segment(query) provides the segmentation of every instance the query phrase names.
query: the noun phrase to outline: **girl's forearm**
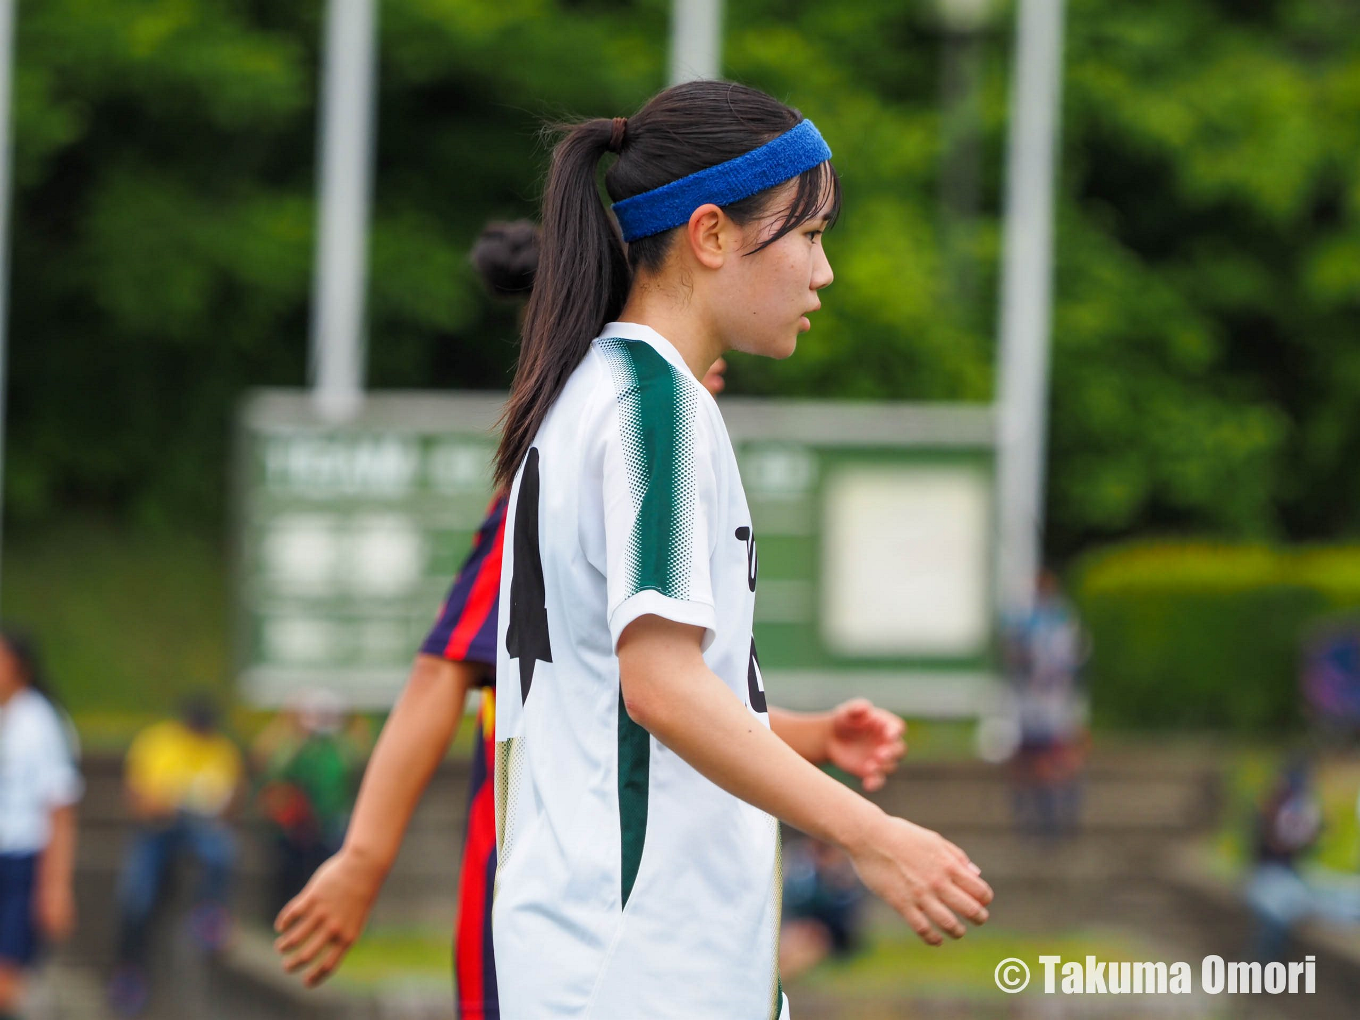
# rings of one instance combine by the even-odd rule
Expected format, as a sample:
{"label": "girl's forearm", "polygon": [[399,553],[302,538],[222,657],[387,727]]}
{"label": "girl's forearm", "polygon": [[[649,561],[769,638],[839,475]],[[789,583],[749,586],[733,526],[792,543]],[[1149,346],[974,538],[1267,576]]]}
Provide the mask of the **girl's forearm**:
{"label": "girl's forearm", "polygon": [[702,662],[695,628],[667,625],[679,631],[695,630],[692,647],[683,640],[639,640],[630,647],[621,641],[619,651],[624,698],[630,716],[694,768],[723,789],[820,840],[853,850],[863,845],[886,815],[877,807],[804,759],[786,742],[762,724]]}
{"label": "girl's forearm", "polygon": [[479,667],[471,664],[451,662],[423,654],[417,656],[403,693],[386,721],[365,771],[345,839],[345,852],[369,864],[379,876],[385,875],[394,861],[416,805],[447,750],[463,713],[466,696]]}
{"label": "girl's forearm", "polygon": [[76,819],[76,806],[66,805],[55,809],[51,813],[51,836],[40,860],[40,882],[46,885],[53,883],[62,886],[68,885],[72,879],[75,857],[77,828]]}
{"label": "girl's forearm", "polygon": [[830,731],[830,714],[796,712],[769,706],[770,728],[802,757],[813,764],[819,765],[827,761],[827,747]]}

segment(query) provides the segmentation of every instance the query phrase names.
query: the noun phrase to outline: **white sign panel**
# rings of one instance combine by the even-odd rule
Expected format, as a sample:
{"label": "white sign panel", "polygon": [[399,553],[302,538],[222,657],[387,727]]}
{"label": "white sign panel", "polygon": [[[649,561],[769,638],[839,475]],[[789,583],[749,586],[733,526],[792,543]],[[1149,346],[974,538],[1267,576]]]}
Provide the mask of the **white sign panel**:
{"label": "white sign panel", "polygon": [[823,638],[830,649],[847,656],[946,656],[970,654],[987,641],[989,602],[989,481],[983,473],[964,467],[888,466],[877,464],[839,468],[827,480],[823,510],[822,613]]}

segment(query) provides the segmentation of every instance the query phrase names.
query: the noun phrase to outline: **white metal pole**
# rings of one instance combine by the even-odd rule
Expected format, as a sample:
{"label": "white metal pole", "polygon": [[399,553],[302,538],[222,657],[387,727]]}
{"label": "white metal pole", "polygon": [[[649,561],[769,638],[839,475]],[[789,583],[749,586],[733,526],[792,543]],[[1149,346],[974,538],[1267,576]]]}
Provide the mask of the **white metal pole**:
{"label": "white metal pole", "polygon": [[697,79],[712,79],[720,76],[722,31],[722,0],[673,0],[669,80],[671,84]]}
{"label": "white metal pole", "polygon": [[326,23],[320,120],[319,219],[317,232],[311,336],[311,371],[316,408],[324,417],[334,420],[352,416],[361,404],[365,378],[365,297],[367,282],[367,252],[373,155],[374,87],[376,71],[375,0],[329,0]]}
{"label": "white metal pole", "polygon": [[1003,612],[1024,612],[1032,603],[1042,547],[1050,333],[1051,325],[1055,163],[1060,126],[1063,14],[1062,0],[1020,0],[1009,128],[1002,281],[998,394],[999,459],[998,494],[999,535],[998,598]]}
{"label": "white metal pole", "polygon": [[3,486],[8,370],[9,277],[12,140],[12,89],[14,56],[15,0],[0,0],[0,525],[3,521],[4,490]]}

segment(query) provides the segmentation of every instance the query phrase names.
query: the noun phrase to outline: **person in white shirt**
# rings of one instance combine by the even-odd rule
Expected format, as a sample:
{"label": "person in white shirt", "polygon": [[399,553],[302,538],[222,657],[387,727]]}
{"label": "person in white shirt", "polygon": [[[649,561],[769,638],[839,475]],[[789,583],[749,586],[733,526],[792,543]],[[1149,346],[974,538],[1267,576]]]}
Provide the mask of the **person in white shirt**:
{"label": "person in white shirt", "polygon": [[0,1020],[16,1017],[21,1005],[24,971],[34,963],[43,942],[64,939],[74,926],[73,868],[76,827],[75,807],[84,788],[73,757],[73,735],[44,692],[44,680],[32,641],[14,631],[0,629]]}

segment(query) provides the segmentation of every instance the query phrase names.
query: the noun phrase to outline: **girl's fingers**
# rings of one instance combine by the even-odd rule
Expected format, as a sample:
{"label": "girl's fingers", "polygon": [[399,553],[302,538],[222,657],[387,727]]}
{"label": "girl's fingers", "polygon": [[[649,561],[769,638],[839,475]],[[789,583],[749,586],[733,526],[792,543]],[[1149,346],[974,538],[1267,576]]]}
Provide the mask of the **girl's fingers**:
{"label": "girl's fingers", "polygon": [[291,973],[298,971],[315,959],[318,953],[330,943],[332,934],[328,927],[322,926],[317,930],[303,947],[285,963],[285,969]]}
{"label": "girl's fingers", "polygon": [[954,913],[938,899],[932,896],[926,899],[921,908],[938,929],[954,939],[961,939],[966,933],[966,928]]}
{"label": "girl's fingers", "polygon": [[297,946],[314,933],[322,923],[322,917],[318,911],[298,918],[275,943],[276,950],[281,953],[285,953]]}
{"label": "girl's fingers", "polygon": [[993,891],[988,883],[983,880],[970,867],[964,871],[956,875],[953,879],[954,884],[964,893],[978,903],[985,906],[993,900]]}
{"label": "girl's fingers", "polygon": [[938,946],[942,944],[943,938],[930,923],[923,912],[915,906],[909,905],[899,911],[916,934],[926,943],[933,946]]}
{"label": "girl's fingers", "polygon": [[944,845],[948,853],[957,861],[966,867],[970,867],[972,864],[971,860],[963,850],[951,842],[941,837],[941,841]]}
{"label": "girl's fingers", "polygon": [[320,961],[307,975],[304,982],[307,987],[315,987],[327,979],[340,963],[348,949],[348,943],[344,941],[335,941]]}
{"label": "girl's fingers", "polygon": [[940,894],[940,898],[947,907],[955,913],[977,925],[983,925],[990,915],[980,899],[969,894],[957,883],[952,883],[944,887]]}
{"label": "girl's fingers", "polygon": [[281,933],[293,924],[296,919],[305,910],[302,894],[289,901],[276,917],[274,924],[275,931]]}

